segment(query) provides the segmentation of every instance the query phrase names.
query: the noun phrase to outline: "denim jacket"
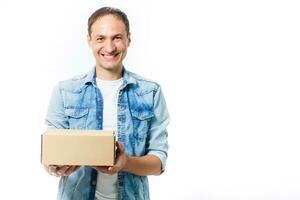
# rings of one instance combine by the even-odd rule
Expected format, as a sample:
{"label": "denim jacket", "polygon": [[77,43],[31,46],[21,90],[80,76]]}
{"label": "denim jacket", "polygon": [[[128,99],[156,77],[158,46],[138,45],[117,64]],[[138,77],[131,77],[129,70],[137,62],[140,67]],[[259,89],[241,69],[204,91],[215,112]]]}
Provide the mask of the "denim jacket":
{"label": "denim jacket", "polygon": [[[169,116],[162,90],[158,84],[141,77],[124,69],[123,74],[124,82],[119,91],[117,115],[118,141],[124,144],[126,154],[132,156],[155,155],[160,159],[163,173],[166,163],[168,147],[166,128],[169,122]],[[55,88],[51,98],[46,117],[46,123],[48,128],[66,129],[87,129],[102,130],[103,105],[103,101],[100,90],[96,87],[96,77],[95,68],[84,75],[78,76],[68,80],[60,82]],[[97,171],[88,166],[82,166],[66,178],[61,176],[57,200],[90,200],[94,199],[97,180]],[[118,192],[119,200],[149,200],[149,189],[147,176],[138,176],[131,173],[123,172],[118,172]]]}

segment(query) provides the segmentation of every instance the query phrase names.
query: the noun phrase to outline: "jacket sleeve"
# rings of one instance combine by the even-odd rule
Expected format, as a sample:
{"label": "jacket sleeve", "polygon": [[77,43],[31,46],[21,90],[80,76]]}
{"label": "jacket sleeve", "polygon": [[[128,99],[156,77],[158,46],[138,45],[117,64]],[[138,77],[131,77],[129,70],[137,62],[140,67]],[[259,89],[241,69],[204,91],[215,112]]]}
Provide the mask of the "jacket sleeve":
{"label": "jacket sleeve", "polygon": [[161,161],[162,167],[161,172],[165,171],[166,162],[168,154],[168,147],[169,149],[168,140],[168,134],[167,129],[166,129],[169,123],[170,119],[169,115],[164,96],[160,87],[158,87],[158,89],[155,94],[154,97],[154,103],[153,108],[154,116],[151,122],[148,134],[147,147],[147,154],[150,155],[154,155],[158,157]]}
{"label": "jacket sleeve", "polygon": [[69,129],[68,117],[65,115],[64,110],[64,106],[62,92],[59,83],[54,89],[51,96],[50,103],[49,103],[45,121],[46,124],[48,129],[54,128],[59,129]]}

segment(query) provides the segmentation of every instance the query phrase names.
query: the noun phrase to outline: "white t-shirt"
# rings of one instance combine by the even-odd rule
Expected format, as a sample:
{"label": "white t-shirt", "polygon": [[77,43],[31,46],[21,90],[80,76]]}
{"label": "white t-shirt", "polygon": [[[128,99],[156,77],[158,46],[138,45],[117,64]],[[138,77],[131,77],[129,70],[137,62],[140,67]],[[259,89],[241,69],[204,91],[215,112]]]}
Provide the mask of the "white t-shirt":
{"label": "white t-shirt", "polygon": [[[103,100],[103,130],[112,130],[116,132],[116,139],[117,137],[117,108],[119,91],[120,87],[123,83],[123,78],[116,80],[109,81],[103,80],[96,78],[97,85],[101,92]],[[97,184],[96,188],[95,199],[98,200],[116,200],[118,196],[117,185],[117,174],[111,175],[98,172]]]}

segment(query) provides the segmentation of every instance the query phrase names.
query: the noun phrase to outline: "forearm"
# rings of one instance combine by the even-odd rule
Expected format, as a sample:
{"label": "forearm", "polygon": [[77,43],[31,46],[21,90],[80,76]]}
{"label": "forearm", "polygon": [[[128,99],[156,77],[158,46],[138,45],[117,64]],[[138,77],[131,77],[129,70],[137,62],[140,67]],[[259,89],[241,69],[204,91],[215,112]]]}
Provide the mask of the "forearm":
{"label": "forearm", "polygon": [[144,155],[146,156],[137,157],[131,156],[127,156],[127,161],[125,166],[123,169],[123,171],[129,172],[136,175],[142,176],[153,175],[157,175],[161,174],[161,163],[160,159],[156,156],[152,155]]}

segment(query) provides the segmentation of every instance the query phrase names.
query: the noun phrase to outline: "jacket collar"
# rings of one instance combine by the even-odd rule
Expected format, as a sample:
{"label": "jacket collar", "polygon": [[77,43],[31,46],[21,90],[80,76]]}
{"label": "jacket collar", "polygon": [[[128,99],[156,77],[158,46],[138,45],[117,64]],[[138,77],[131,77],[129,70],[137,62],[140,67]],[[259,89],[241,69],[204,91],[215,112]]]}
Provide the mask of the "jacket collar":
{"label": "jacket collar", "polygon": [[[137,83],[135,78],[133,77],[129,71],[127,71],[123,66],[123,70],[122,75],[124,81],[123,84],[120,89],[122,89],[126,87],[127,85],[131,84],[135,84]],[[96,82],[96,67],[92,67],[94,68],[88,72],[86,77],[85,78],[83,83],[83,87],[88,84],[93,84],[94,87],[97,87]]]}

